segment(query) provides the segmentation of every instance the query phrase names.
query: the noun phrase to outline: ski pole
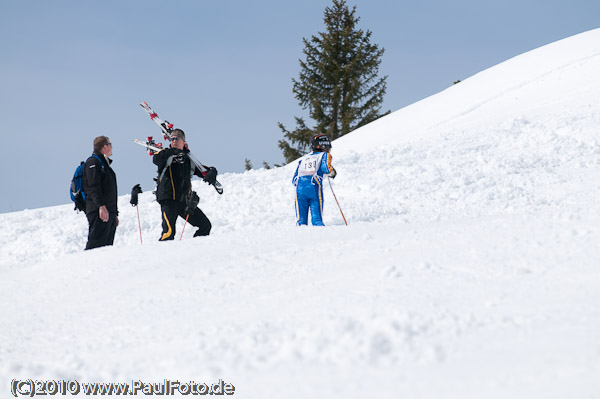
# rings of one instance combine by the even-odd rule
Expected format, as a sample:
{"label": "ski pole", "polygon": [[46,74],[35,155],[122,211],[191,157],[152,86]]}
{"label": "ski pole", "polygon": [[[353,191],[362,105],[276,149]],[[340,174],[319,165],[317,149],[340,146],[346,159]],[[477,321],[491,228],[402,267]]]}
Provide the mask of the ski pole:
{"label": "ski pole", "polygon": [[332,193],[340,211],[346,226],[348,226],[348,224],[346,220],[340,205],[334,192],[332,186],[330,177],[328,175],[328,179],[329,183]]}
{"label": "ski pole", "polygon": [[185,228],[189,217],[189,212],[186,217],[182,231],[180,238],[180,240],[182,239]]}
{"label": "ski pole", "polygon": [[139,209],[138,205],[135,205],[137,211],[138,223],[140,236],[140,240],[141,244],[143,244],[142,237],[141,225],[139,213]]}

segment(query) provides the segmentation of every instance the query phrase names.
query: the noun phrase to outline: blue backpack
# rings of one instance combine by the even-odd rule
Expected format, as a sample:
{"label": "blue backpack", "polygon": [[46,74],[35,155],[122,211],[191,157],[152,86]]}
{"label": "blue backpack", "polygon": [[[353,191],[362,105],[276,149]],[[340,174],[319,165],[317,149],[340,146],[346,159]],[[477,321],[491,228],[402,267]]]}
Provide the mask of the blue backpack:
{"label": "blue backpack", "polygon": [[[87,160],[81,162],[79,166],[76,169],[70,185],[70,196],[75,205],[74,210],[81,211],[85,212],[86,204],[86,194],[83,189],[82,178],[84,167]],[[96,158],[100,161],[101,165],[101,172],[104,173],[104,164],[98,156],[94,154],[95,155],[91,155]]]}

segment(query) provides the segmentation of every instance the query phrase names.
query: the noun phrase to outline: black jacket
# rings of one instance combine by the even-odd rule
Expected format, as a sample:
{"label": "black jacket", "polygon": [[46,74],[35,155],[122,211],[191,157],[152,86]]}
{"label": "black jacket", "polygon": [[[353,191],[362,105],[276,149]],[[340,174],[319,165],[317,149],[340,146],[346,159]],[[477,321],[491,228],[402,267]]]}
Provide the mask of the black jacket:
{"label": "black jacket", "polygon": [[[195,166],[187,155],[190,151],[186,149],[182,150],[172,148],[167,148],[153,155],[153,162],[158,166],[158,184],[156,192],[157,201],[168,200],[174,200],[180,202],[185,202],[188,194],[191,193],[191,181],[192,175],[203,177],[202,172]],[[172,156],[173,158],[169,161]]]}
{"label": "black jacket", "polygon": [[[108,159],[107,163],[105,156],[95,151],[92,156],[87,159],[84,167],[82,180],[83,188],[86,194],[86,214],[93,212],[97,212],[100,206],[104,205],[110,213],[116,213],[118,216],[117,197],[117,186],[116,175],[110,166],[112,160]],[[98,156],[99,160],[93,155]]]}

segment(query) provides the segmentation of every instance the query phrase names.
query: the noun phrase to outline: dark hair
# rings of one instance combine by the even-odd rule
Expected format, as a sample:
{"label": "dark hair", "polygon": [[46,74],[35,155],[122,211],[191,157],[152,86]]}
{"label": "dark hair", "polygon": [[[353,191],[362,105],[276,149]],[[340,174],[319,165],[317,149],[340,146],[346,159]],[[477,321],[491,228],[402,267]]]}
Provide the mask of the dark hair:
{"label": "dark hair", "polygon": [[93,143],[94,151],[97,152],[101,152],[102,148],[109,143],[109,138],[105,136],[99,136],[95,138]]}
{"label": "dark hair", "polygon": [[180,137],[182,138],[184,142],[186,141],[185,134],[183,130],[179,129],[175,129],[171,131],[171,136],[175,136]]}

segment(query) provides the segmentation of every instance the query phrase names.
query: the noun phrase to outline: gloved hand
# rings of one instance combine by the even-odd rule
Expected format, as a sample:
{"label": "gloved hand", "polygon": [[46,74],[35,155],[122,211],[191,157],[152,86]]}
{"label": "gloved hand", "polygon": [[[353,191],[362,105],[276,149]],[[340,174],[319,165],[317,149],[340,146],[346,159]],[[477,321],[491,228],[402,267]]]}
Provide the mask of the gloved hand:
{"label": "gloved hand", "polygon": [[132,206],[137,206],[138,204],[138,194],[142,193],[142,188],[141,190],[140,184],[136,184],[132,189],[131,194],[130,204],[132,204]]}
{"label": "gloved hand", "polygon": [[333,169],[331,173],[329,175],[330,178],[333,179],[337,176],[337,173],[335,169],[333,168],[331,169]]}
{"label": "gloved hand", "polygon": [[186,214],[189,214],[193,212],[196,208],[199,202],[199,197],[195,191],[193,191],[187,196],[186,201]]}
{"label": "gloved hand", "polygon": [[212,185],[214,185],[216,181],[216,178],[218,173],[215,167],[209,167],[206,173],[203,178],[204,181]]}

